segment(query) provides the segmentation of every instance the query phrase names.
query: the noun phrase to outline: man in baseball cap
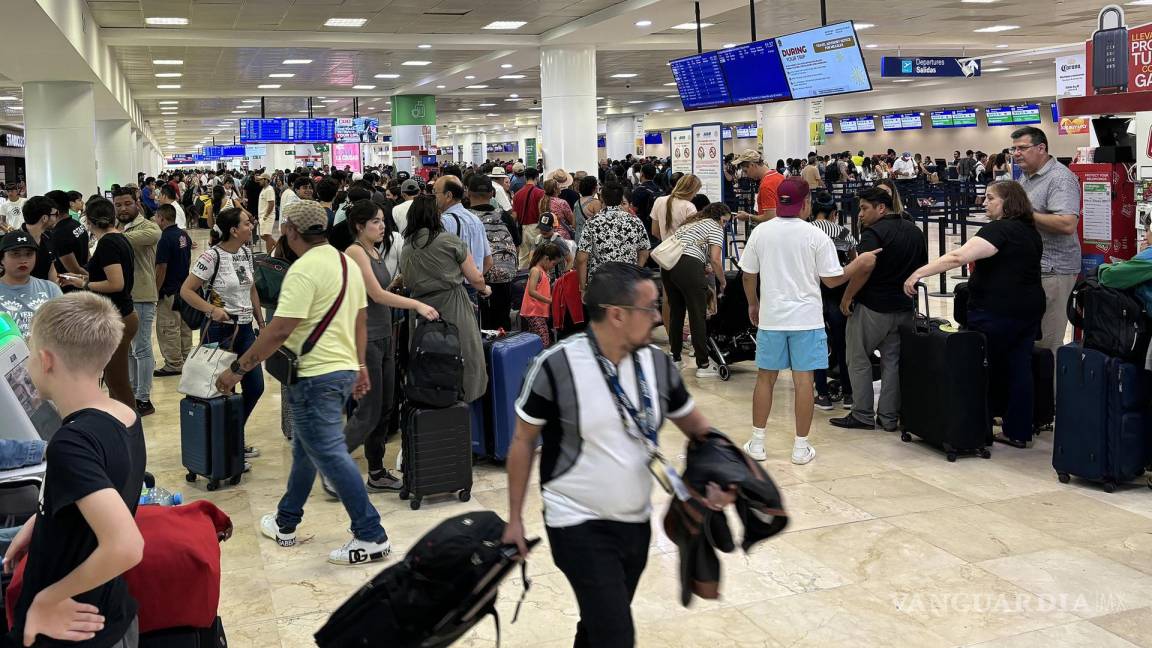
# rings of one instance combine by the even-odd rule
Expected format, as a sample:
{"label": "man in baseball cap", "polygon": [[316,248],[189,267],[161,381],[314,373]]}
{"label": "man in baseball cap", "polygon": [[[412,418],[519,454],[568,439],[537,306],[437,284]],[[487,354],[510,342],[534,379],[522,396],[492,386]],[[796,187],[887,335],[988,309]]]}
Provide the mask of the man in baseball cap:
{"label": "man in baseball cap", "polygon": [[421,193],[421,188],[418,182],[413,179],[406,179],[401,183],[400,190],[400,197],[402,202],[394,207],[392,212],[393,218],[397,225],[398,231],[402,234],[406,230],[408,212],[412,205],[412,200]]}
{"label": "man in baseball cap", "polygon": [[740,260],[751,322],[758,327],[756,361],[759,370],[753,398],[753,434],[743,449],[758,462],[767,458],[764,445],[765,429],[772,406],[772,391],[780,371],[789,368],[793,376],[796,435],[791,459],[796,465],[808,464],[816,455],[808,439],[814,407],[814,370],[827,368],[828,352],[820,284],[831,288],[844,284],[859,272],[867,272],[874,268],[878,250],[862,254],[845,268],[841,267],[833,242],[824,232],[805,221],[812,208],[808,183],[799,178],[781,179],[774,191],[774,217],[753,229]]}
{"label": "man in baseball cap", "polygon": [[736,156],[733,163],[749,178],[759,182],[759,190],[757,196],[757,215],[753,215],[754,219],[760,221],[770,220],[777,215],[777,198],[778,188],[785,178],[780,173],[764,164],[762,155],[754,149],[749,149]]}

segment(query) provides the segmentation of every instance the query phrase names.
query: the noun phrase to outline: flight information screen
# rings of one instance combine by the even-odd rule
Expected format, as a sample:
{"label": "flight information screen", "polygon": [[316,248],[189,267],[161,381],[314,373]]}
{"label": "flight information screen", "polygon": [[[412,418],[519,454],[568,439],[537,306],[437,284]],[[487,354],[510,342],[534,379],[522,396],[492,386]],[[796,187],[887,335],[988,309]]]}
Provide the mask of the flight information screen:
{"label": "flight information screen", "polygon": [[727,84],[731,105],[740,105],[771,102],[792,99],[791,92],[777,51],[775,39],[768,39],[717,51],[720,66]]}
{"label": "flight information screen", "polygon": [[923,127],[921,115],[918,113],[900,113],[885,115],[882,118],[883,127],[884,131],[902,130],[919,129]]}
{"label": "flight information screen", "polygon": [[798,99],[867,91],[872,89],[858,39],[852,22],[843,22],[775,38],[780,60],[793,98]]}
{"label": "flight information screen", "polygon": [[715,51],[670,61],[671,67],[685,111],[721,107],[731,104],[728,88]]}
{"label": "flight information screen", "polygon": [[977,127],[977,119],[975,109],[969,108],[964,109],[936,111],[931,113],[930,118],[933,128]]}
{"label": "flight information screen", "polygon": [[329,143],[335,140],[335,118],[296,119],[280,118],[270,119],[240,119],[240,142],[245,143]]}

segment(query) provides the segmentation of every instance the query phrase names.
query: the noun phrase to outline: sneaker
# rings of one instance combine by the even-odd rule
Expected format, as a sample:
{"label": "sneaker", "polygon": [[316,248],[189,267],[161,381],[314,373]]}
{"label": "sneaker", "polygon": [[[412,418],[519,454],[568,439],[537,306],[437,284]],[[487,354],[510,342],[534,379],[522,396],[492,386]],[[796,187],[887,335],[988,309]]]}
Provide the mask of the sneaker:
{"label": "sneaker", "polygon": [[709,365],[701,368],[697,368],[695,374],[697,378],[718,378],[719,376],[717,369],[713,366]]}
{"label": "sneaker", "polygon": [[250,462],[246,461],[244,463],[244,468],[242,472],[247,473],[251,471],[252,465]]}
{"label": "sneaker", "polygon": [[859,429],[874,430],[875,428],[874,424],[865,423],[850,414],[841,418],[833,418],[829,421],[832,426],[849,429]]}
{"label": "sneaker", "polygon": [[182,373],[182,369],[177,368],[173,369],[165,366],[158,369],[153,372],[154,377],[166,377],[179,375]]}
{"label": "sneaker", "polygon": [[244,451],[245,458],[248,459],[255,458],[261,456],[261,452],[253,446],[245,446]]}
{"label": "sneaker", "polygon": [[380,543],[365,541],[353,538],[340,548],[331,552],[328,559],[330,563],[341,565],[354,565],[384,560],[391,552],[390,542],[386,540]]}
{"label": "sneaker", "polygon": [[816,408],[826,411],[833,410],[833,405],[830,396],[826,395],[819,395],[815,397],[814,403]]}
{"label": "sneaker", "polygon": [[326,477],[322,473],[320,476],[321,478],[322,488],[327,495],[332,499],[338,501],[339,499],[338,493]]}
{"label": "sneaker", "polygon": [[136,400],[136,409],[139,416],[147,416],[155,413],[156,410],[152,403],[148,400]]}
{"label": "sneaker", "polygon": [[794,448],[792,455],[792,463],[798,465],[804,465],[809,463],[814,459],[816,452],[814,448],[810,445],[807,445],[802,448]]}
{"label": "sneaker", "polygon": [[844,394],[841,401],[842,407],[847,410],[852,410],[854,403],[852,394]]}
{"label": "sneaker", "polygon": [[745,442],[743,446],[744,452],[750,457],[757,461],[763,461],[767,459],[763,444],[763,439],[754,437]]}
{"label": "sneaker", "polygon": [[393,492],[401,490],[403,484],[402,480],[398,478],[384,468],[380,472],[370,471],[366,484],[367,489],[371,492]]}
{"label": "sneaker", "polygon": [[295,530],[286,530],[278,525],[275,514],[267,514],[261,518],[261,530],[263,535],[276,541],[279,546],[284,547],[290,547],[296,545],[296,535]]}

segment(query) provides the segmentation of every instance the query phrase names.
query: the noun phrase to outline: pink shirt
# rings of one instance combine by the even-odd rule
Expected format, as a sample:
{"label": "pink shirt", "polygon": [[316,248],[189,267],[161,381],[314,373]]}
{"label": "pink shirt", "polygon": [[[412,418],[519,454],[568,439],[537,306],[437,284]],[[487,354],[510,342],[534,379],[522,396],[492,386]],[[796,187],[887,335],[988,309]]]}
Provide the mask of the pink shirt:
{"label": "pink shirt", "polygon": [[[551,308],[548,304],[537,300],[533,298],[528,290],[525,289],[520,310],[521,317],[547,317]],[[541,269],[540,274],[540,279],[537,284],[535,290],[539,294],[545,296],[551,299],[551,294],[550,281],[547,273]]]}

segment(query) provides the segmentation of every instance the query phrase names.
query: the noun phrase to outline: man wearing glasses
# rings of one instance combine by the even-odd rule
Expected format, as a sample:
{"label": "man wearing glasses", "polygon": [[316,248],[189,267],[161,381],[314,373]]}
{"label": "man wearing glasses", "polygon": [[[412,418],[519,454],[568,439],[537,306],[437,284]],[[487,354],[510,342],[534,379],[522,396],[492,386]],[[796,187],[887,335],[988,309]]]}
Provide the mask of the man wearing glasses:
{"label": "man wearing glasses", "polygon": [[[630,605],[650,550],[651,475],[659,476],[662,486],[670,479],[657,449],[658,432],[667,417],[689,438],[704,438],[709,423],[696,407],[669,355],[650,345],[650,332],[659,321],[658,288],[647,272],[631,263],[605,262],[594,272],[583,297],[590,321],[588,332],[570,337],[538,356],[530,367],[516,406],[519,421],[507,459],[509,486],[509,519],[503,542],[518,545],[522,555],[526,553],[522,515],[537,439],[543,436],[540,475],[545,524],[554,562],[568,579],[578,601],[580,616],[574,645],[601,648],[628,648],[636,643]],[[726,494],[710,484],[708,492],[714,507],[726,504]]]}
{"label": "man wearing glasses", "polygon": [[1046,297],[1046,308],[1041,324],[1041,339],[1037,347],[1049,349],[1053,354],[1064,344],[1068,322],[1067,315],[1067,301],[1081,270],[1081,247],[1077,232],[1081,206],[1081,191],[1078,176],[1049,154],[1047,137],[1043,131],[1034,127],[1024,127],[1012,132],[1013,147],[1011,151],[1014,162],[1025,172],[1020,182],[1026,191],[1033,207],[1035,223],[1044,243],[1041,261],[1042,284]]}

